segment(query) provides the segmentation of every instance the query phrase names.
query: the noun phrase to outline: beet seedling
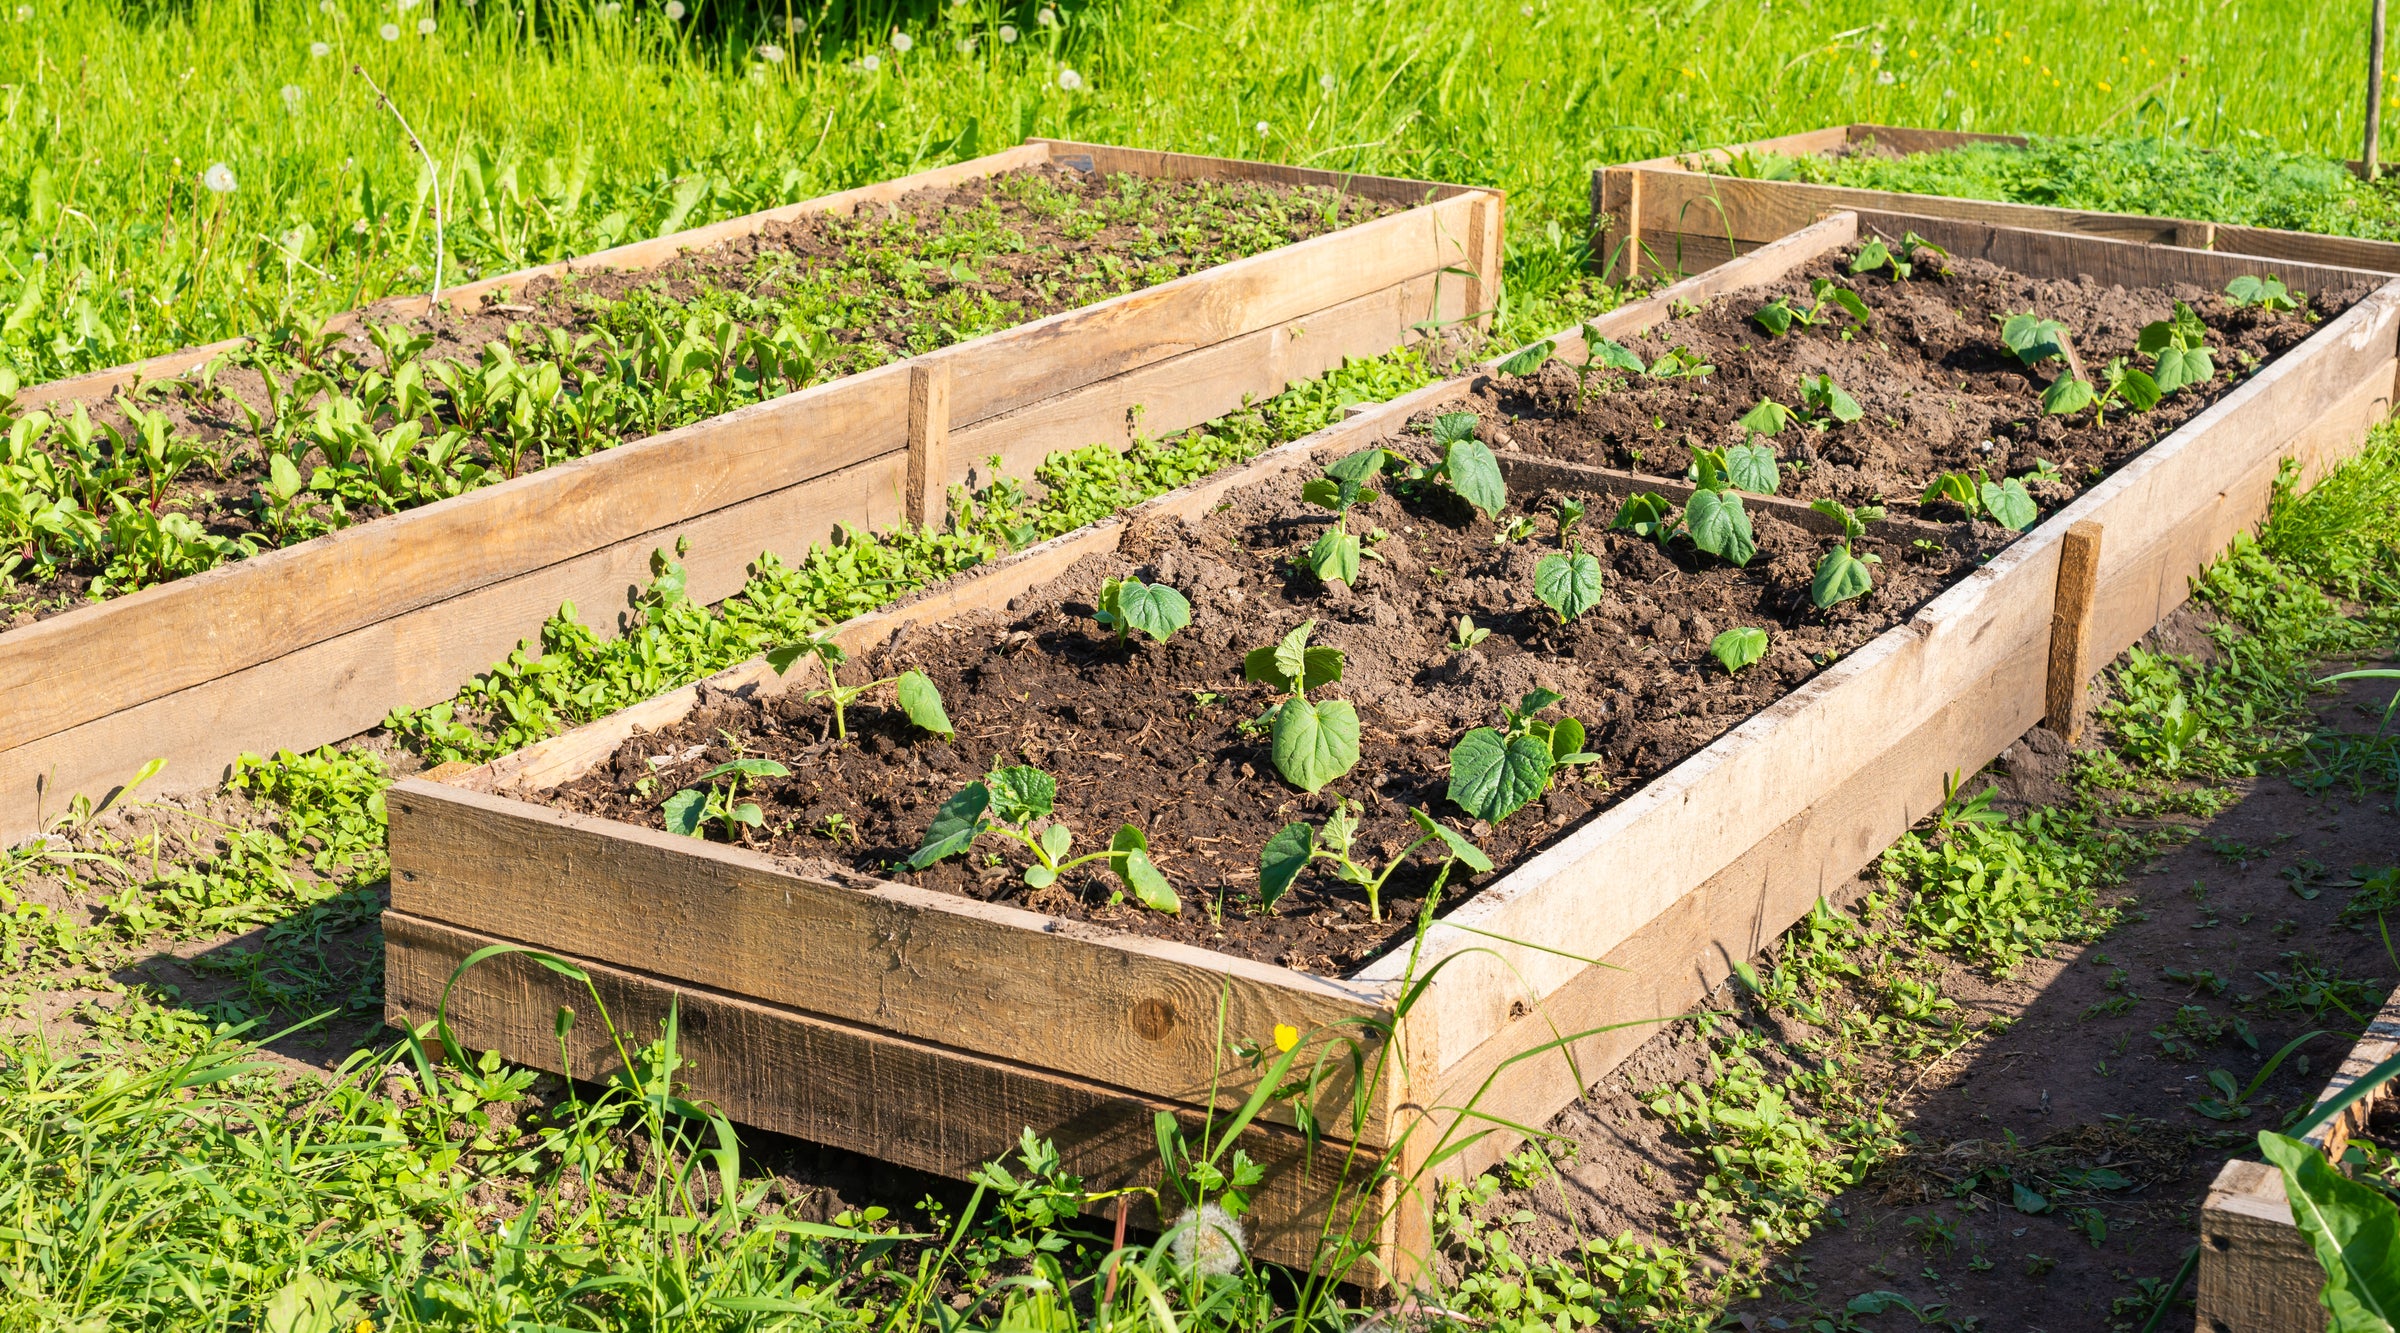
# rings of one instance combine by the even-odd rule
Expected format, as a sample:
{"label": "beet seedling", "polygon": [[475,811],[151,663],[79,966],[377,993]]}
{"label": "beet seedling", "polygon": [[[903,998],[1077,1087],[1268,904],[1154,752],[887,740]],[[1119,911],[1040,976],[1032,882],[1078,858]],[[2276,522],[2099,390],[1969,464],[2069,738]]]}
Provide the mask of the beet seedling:
{"label": "beet seedling", "polygon": [[1332,862],[1338,879],[1363,889],[1369,904],[1371,921],[1381,921],[1380,894],[1390,875],[1422,845],[1436,842],[1445,862],[1463,862],[1474,873],[1488,872],[1494,863],[1470,841],[1414,807],[1408,812],[1420,831],[1377,870],[1353,860],[1362,807],[1345,797],[1320,830],[1301,820],[1282,827],[1261,850],[1259,896],[1262,907],[1270,910],[1315,859]]}
{"label": "beet seedling", "polygon": [[1307,644],[1314,627],[1314,619],[1303,622],[1275,644],[1255,649],[1244,656],[1244,677],[1268,685],[1287,696],[1267,714],[1271,722],[1271,756],[1280,773],[1296,787],[1313,794],[1351,770],[1359,760],[1359,725],[1354,706],[1343,700],[1310,701],[1306,691],[1340,680],[1344,657],[1338,649]]}
{"label": "beet seedling", "polygon": [[712,820],[720,826],[728,842],[737,841],[740,826],[760,827],[764,821],[761,809],[755,802],[741,799],[742,788],[746,780],[789,776],[789,769],[774,760],[755,758],[737,758],[716,766],[701,777],[708,785],[705,789],[685,788],[666,799],[662,808],[668,830],[695,838],[705,837],[704,826]]}
{"label": "beet seedling", "polygon": [[2267,311],[2286,311],[2298,309],[2306,294],[2289,288],[2278,276],[2239,275],[2228,283],[2225,294],[2230,304],[2237,308],[2254,306]]}
{"label": "beet seedling", "polygon": [[1871,553],[1861,556],[1853,553],[1852,542],[1865,534],[1867,525],[1884,518],[1884,510],[1878,506],[1866,506],[1853,510],[1831,499],[1818,499],[1812,503],[1812,508],[1838,520],[1844,528],[1840,543],[1820,560],[1812,580],[1811,599],[1818,608],[1825,609],[1868,593],[1873,587],[1869,566],[1880,562],[1880,557]]}
{"label": "beet seedling", "polygon": [[[1056,780],[1039,767],[1020,765],[996,768],[943,803],[930,823],[923,843],[905,864],[918,871],[966,850],[983,834],[994,834],[1024,844],[1037,860],[1022,876],[1028,888],[1044,889],[1077,866],[1103,860],[1138,901],[1158,912],[1180,913],[1180,901],[1171,884],[1149,859],[1145,834],[1130,822],[1121,826],[1107,849],[1066,860],[1074,840],[1069,826],[1055,819]],[[1038,836],[1031,829],[1036,820],[1049,820]]]}
{"label": "beet seedling", "polygon": [[2038,519],[2039,511],[2021,479],[2009,478],[1995,483],[1979,468],[1971,477],[1963,472],[1946,473],[1936,478],[1921,495],[1920,504],[1949,503],[1958,505],[1968,517],[1987,516],[1994,522],[2012,531],[2024,531]]}
{"label": "beet seedling", "polygon": [[1478,727],[1467,732],[1450,753],[1452,774],[1447,793],[1449,800],[1476,818],[1495,825],[1548,791],[1559,768],[1598,762],[1600,756],[1582,750],[1586,732],[1579,720],[1566,715],[1551,723],[1538,716],[1562,701],[1562,696],[1543,688],[1526,694],[1516,708],[1504,709],[1505,729]]}
{"label": "beet seedling", "polygon": [[1178,590],[1163,584],[1147,584],[1136,578],[1104,579],[1097,601],[1095,618],[1103,627],[1112,630],[1120,646],[1129,644],[1131,632],[1137,629],[1161,644],[1192,622],[1191,604]]}
{"label": "beet seedling", "polygon": [[1735,627],[1716,635],[1710,644],[1710,652],[1724,667],[1730,677],[1743,668],[1752,665],[1763,657],[1769,645],[1768,635],[1763,629],[1752,627]]}
{"label": "beet seedling", "polygon": [[857,686],[842,686],[835,672],[848,658],[829,630],[812,635],[798,643],[779,647],[766,654],[767,662],[780,676],[805,655],[819,662],[829,686],[806,693],[808,699],[826,698],[831,704],[836,739],[847,741],[845,706],[863,694],[885,686],[894,686],[898,705],[915,725],[946,740],[954,738],[955,731],[949,720],[937,687],[920,671],[912,670]]}
{"label": "beet seedling", "polygon": [[1536,597],[1556,613],[1562,626],[1571,622],[1600,603],[1603,591],[1602,569],[1598,558],[1572,544],[1568,550],[1543,556],[1536,564],[1534,579]]}
{"label": "beet seedling", "polygon": [[2173,317],[2144,326],[2137,340],[2137,351],[2153,358],[2155,369],[2151,374],[2161,394],[2171,394],[2187,386],[2206,383],[2213,378],[2214,365],[2205,343],[2206,326],[2186,303],[2177,300]]}
{"label": "beet seedling", "polygon": [[1754,311],[1751,317],[1770,337],[1779,337],[1795,327],[1809,329],[1832,319],[1835,312],[1826,310],[1829,304],[1850,319],[1853,331],[1866,326],[1872,320],[1871,312],[1857,293],[1828,279],[1818,278],[1811,281],[1812,303],[1804,310],[1798,307],[1790,295],[1779,296]]}

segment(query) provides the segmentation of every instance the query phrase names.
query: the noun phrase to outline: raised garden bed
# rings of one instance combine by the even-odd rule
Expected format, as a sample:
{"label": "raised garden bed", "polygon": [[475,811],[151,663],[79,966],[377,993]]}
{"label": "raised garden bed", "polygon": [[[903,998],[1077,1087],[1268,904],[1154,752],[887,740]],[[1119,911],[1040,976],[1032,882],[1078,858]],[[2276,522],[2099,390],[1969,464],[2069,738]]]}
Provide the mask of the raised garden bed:
{"label": "raised garden bed", "polygon": [[[759,552],[795,553],[841,527],[940,520],[945,489],[991,457],[1021,476],[1051,450],[1181,430],[1356,357],[1396,348],[1424,321],[1473,319],[1496,284],[1500,197],[1487,191],[1040,140],[1004,154],[453,292],[431,331],[463,348],[522,325],[506,388],[475,417],[480,388],[444,386],[424,348],[421,414],[373,402],[391,350],[352,336],[307,353],[374,426],[357,431],[293,410],[298,457],[326,486],[238,513],[276,474],[244,444],[269,385],[255,370],[222,366],[143,401],[177,434],[240,427],[209,446],[228,455],[220,496],[204,462],[173,482],[222,529],[211,540],[282,539],[334,520],[334,494],[365,522],[0,632],[0,837],[20,837],[77,791],[97,793],[160,757],[167,788],[206,786],[238,752],[318,745],[371,727],[394,707],[430,704],[533,630],[564,601],[613,610],[644,580],[650,550],[687,538],[690,593],[706,601],[731,593]],[[385,441],[407,415],[462,431],[449,465],[434,467],[425,448],[385,477],[363,441]],[[134,378],[112,372],[21,394],[21,402],[102,396]],[[546,321],[566,331],[559,393],[545,381]],[[423,315],[421,301],[335,322],[334,330]],[[720,373],[705,369],[724,314],[736,345]],[[610,343],[576,344],[596,331],[616,338],[618,366],[595,361]],[[466,488],[466,463],[514,478]],[[342,438],[353,464],[342,469],[316,437]],[[699,367],[676,379],[662,369],[677,354]],[[1286,236],[1309,238],[1213,263]],[[189,358],[166,358],[146,370],[188,369]]]}
{"label": "raised garden bed", "polygon": [[[2275,1167],[2257,1160],[2235,1159],[2221,1168],[2204,1201],[2200,1219],[2201,1241],[2196,1302],[2197,1328],[2203,1333],[2225,1330],[2272,1330],[2278,1333],[2313,1333],[2328,1326],[2328,1314],[2319,1299],[2325,1272],[2293,1219],[2282,1175]],[[2317,1101],[2320,1106],[2345,1092],[2371,1070],[2400,1053],[2400,990],[2395,992],[2343,1060]],[[2303,1139],[2339,1162],[2346,1144],[2391,1104],[2396,1088],[2389,1082],[2367,1093]]]}
{"label": "raised garden bed", "polygon": [[[393,1021],[424,1022],[444,1003],[462,1041],[556,1069],[554,1016],[582,987],[524,957],[493,957],[444,990],[460,960],[489,943],[528,944],[589,967],[624,1030],[642,1032],[678,1004],[696,1089],[744,1121],[954,1174],[1006,1149],[1025,1126],[1056,1140],[1072,1171],[1108,1185],[1156,1179],[1155,1111],[1189,1123],[1248,1092],[1280,1026],[1320,1044],[1358,1041],[1371,1087],[1353,1102],[1346,1060],[1309,1095],[1316,1148],[1294,1130],[1294,1105],[1272,1101],[1240,1142],[1265,1167],[1251,1237],[1261,1257],[1305,1261],[1336,1190],[1358,1190],[1374,1263],[1420,1260],[1430,1231],[1421,1193],[1401,1190],[1449,1137],[1440,1175],[1482,1170],[1641,1042],[1647,1021],[1678,1013],[1939,802],[1947,775],[1977,768],[2046,713],[2057,677],[2073,687],[2180,601],[2189,575],[2261,514],[2283,457],[2318,466],[2355,448],[2393,388],[2400,289],[2378,289],[2029,532],[1979,560],[2004,534],[1900,519],[1850,540],[1885,556],[1880,593],[1814,610],[1807,575],[1838,538],[1795,501],[1760,498],[1750,509],[1763,554],[1746,569],[1601,531],[1603,507],[1571,538],[1600,560],[1606,603],[1563,625],[1525,586],[1527,564],[1555,554],[1554,517],[1513,543],[1435,491],[1387,495],[1349,525],[1385,531],[1392,555],[1342,589],[1275,563],[1314,545],[1332,519],[1295,512],[1299,483],[1370,446],[1435,459],[1408,423],[1472,387],[1460,378],[1382,406],[1218,478],[844,628],[863,669],[923,668],[954,704],[955,746],[902,727],[879,694],[858,701],[853,747],[825,748],[805,662],[784,677],[755,662],[484,767],[393,788],[387,1001]],[[1494,853],[1493,872],[1452,877],[1440,919],[1421,935],[1391,936],[1320,863],[1269,916],[1245,908],[1263,842],[1327,804],[1280,783],[1238,726],[1266,703],[1231,664],[1307,616],[1359,663],[1347,697],[1360,716],[1360,765],[1328,786],[1365,804],[1360,846],[1381,861],[1416,835],[1411,807]],[[1182,900],[1177,915],[1114,901],[1098,862],[1054,886],[1026,885],[1026,858],[996,839],[893,880],[860,870],[908,856],[940,803],[991,764],[1035,751],[1066,781],[1058,807],[1088,851],[1120,822],[1137,823]],[[2151,286],[2156,250],[1909,218],[1843,214],[1597,322],[1601,335],[1631,337],[1685,303],[1781,278],[1875,230],[1917,229],[1965,256]],[[1506,819],[1476,819],[1449,792],[1448,751],[1547,676],[1588,731],[1606,789],[1570,776]],[[719,725],[803,776],[771,787],[748,847],[666,831],[649,811],[716,764]],[[1194,623],[1172,639],[1120,649],[1080,619],[1103,573],[1131,568],[1192,593]],[[1517,500],[1619,494],[1625,475],[1501,451]],[[1758,686],[1713,664],[1703,630],[1769,628]],[[568,1063],[589,1074],[614,1058],[589,1024],[569,1036]],[[2178,252],[2181,280],[2223,285],[2235,261]],[[1474,662],[1445,648],[1461,611],[1492,632]],[[1403,911],[1429,888],[1430,862],[1386,885]]]}
{"label": "raised garden bed", "polygon": [[2400,273],[2400,243],[2209,222],[1733,176],[1734,165],[1775,154],[1791,157],[1867,152],[1905,155],[1938,151],[1972,143],[2025,144],[2019,136],[1851,124],[1600,169],[1593,178],[1592,209],[1599,235],[1594,252],[1603,257],[1610,275],[1698,273],[1836,209],[1882,211],[2254,256],[2272,260]]}

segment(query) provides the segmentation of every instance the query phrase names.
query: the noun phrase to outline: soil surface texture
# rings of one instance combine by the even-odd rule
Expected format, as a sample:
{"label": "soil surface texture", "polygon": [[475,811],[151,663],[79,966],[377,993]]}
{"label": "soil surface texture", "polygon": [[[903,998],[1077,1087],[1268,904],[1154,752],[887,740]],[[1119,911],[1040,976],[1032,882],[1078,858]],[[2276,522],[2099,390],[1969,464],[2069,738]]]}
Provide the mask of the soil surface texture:
{"label": "soil surface texture", "polygon": [[[630,739],[607,764],[541,798],[565,808],[663,828],[662,803],[735,753],[778,761],[792,772],[751,786],[764,826],[741,834],[753,847],[1208,947],[1327,975],[1345,974],[1406,936],[1438,865],[1423,849],[1391,879],[1376,923],[1362,894],[1318,864],[1270,911],[1256,904],[1260,848],[1288,821],[1321,822],[1344,797],[1363,803],[1362,854],[1383,862],[1413,837],[1412,806],[1466,832],[1499,867],[1444,890],[1453,903],[1785,694],[1975,567],[1988,549],[1964,523],[1941,529],[1950,544],[1863,539],[1858,550],[1880,554],[1872,594],[1819,612],[1808,597],[1814,566],[1831,542],[1763,512],[1754,516],[1759,552],[1746,569],[1623,533],[1578,529],[1573,537],[1604,564],[1604,601],[1568,625],[1533,597],[1534,565],[1557,548],[1552,495],[1514,495],[1501,520],[1541,513],[1536,536],[1496,544],[1497,525],[1447,491],[1406,485],[1350,512],[1352,531],[1384,530],[1354,588],[1322,584],[1297,561],[1332,520],[1302,497],[1298,473],[1248,489],[1198,521],[1150,520],[1128,533],[1118,554],[1090,558],[996,614],[912,631],[843,672],[855,684],[920,668],[938,685],[958,734],[954,745],[912,728],[883,689],[849,707],[850,745],[827,743],[828,707],[796,686],[763,702],[716,695],[676,726]],[[1038,892],[1021,880],[1031,853],[995,836],[919,873],[893,869],[919,848],[938,805],[997,765],[1038,764],[1059,780],[1058,813],[1088,852],[1126,822],[1138,826],[1184,905],[1173,917],[1116,898],[1116,882],[1093,864]],[[1342,679],[1311,694],[1352,701],[1363,737],[1358,766],[1313,797],[1280,780],[1265,731],[1248,728],[1279,696],[1243,678],[1243,656],[1306,621],[1346,658]],[[1539,686],[1561,694],[1601,762],[1563,772],[1548,794],[1493,828],[1472,822],[1447,797],[1449,747]],[[1179,589],[1192,601],[1194,622],[1168,642],[1120,645],[1091,618],[1102,579],[1135,573]],[[1767,656],[1730,678],[1708,651],[1716,634],[1739,625],[1768,630]],[[1462,614],[1490,636],[1466,651],[1451,650]]]}
{"label": "soil surface texture", "polygon": [[[1657,378],[1594,367],[1578,404],[1580,354],[1553,357],[1532,375],[1487,377],[1464,399],[1427,412],[1475,411],[1486,443],[1581,463],[1671,477],[1684,477],[1695,446],[1720,450],[1746,442],[1741,417],[1769,398],[1802,417],[1760,440],[1778,454],[1782,496],[1888,506],[1894,513],[1963,518],[1955,503],[1918,504],[1929,482],[1948,472],[2021,477],[2046,515],[2199,413],[2275,356],[2291,349],[2369,290],[2309,294],[2302,312],[2235,308],[2222,294],[2188,286],[2137,290],[2080,279],[2035,278],[1977,260],[1951,259],[1945,272],[1922,264],[1906,282],[1850,273],[1846,254],[1822,257],[1786,278],[1713,300],[1624,342],[1649,367],[1679,347],[1715,369],[1698,378]],[[2001,342],[2001,320],[2026,311],[2061,323],[2095,387],[2114,357],[2148,372],[2153,362],[2135,348],[2144,326],[2172,317],[2180,300],[2202,319],[2216,377],[2163,398],[2152,410],[2044,415],[2041,393],[2065,368],[2056,357],[2028,369]],[[1856,290],[1873,318],[1861,329],[1829,302],[1820,325],[1770,336],[1752,314],[1780,295],[1806,311],[1818,278]],[[1863,411],[1847,423],[1805,409],[1801,380],[1828,375]]]}

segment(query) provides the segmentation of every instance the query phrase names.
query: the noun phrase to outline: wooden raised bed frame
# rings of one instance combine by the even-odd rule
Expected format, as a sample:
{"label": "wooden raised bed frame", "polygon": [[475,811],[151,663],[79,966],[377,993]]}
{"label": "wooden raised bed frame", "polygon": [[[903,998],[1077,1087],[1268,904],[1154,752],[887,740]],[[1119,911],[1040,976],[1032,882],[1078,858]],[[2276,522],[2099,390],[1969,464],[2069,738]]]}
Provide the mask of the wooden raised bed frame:
{"label": "wooden raised bed frame", "polygon": [[[2203,1203],[2196,1311],[2198,1333],[2321,1333],[2330,1319],[2320,1299],[2325,1275],[2314,1251],[2294,1222],[2280,1171],[2262,1161],[2235,1159],[2222,1166]],[[2317,1099],[2319,1106],[2345,1091],[2377,1066],[2400,1052],[2400,989],[2394,991]],[[2386,1082],[2310,1133],[2305,1140],[2338,1161],[2350,1137],[2364,1127],[2377,1106],[2400,1091],[2400,1085]]]}
{"label": "wooden raised bed frame", "polygon": [[1594,251],[1610,278],[1638,272],[1679,276],[1720,264],[1734,251],[1746,251],[1834,210],[1871,210],[1970,221],[2167,246],[2251,255],[2276,261],[2400,273],[2400,243],[2208,222],[1785,181],[1750,180],[1705,173],[1702,162],[1730,162],[1739,153],[1813,157],[1871,142],[1896,153],[1914,155],[1985,142],[2025,145],[2023,136],[1851,124],[1600,169],[1594,176],[1591,208],[1598,235]]}
{"label": "wooden raised bed frame", "polygon": [[[1979,768],[2047,712],[2055,654],[2075,687],[2184,600],[2188,578],[2265,512],[2280,462],[2297,457],[2309,479],[2354,450],[2391,403],[2400,338],[2400,282],[2381,288],[1880,637],[1482,890],[1426,934],[1413,975],[1446,962],[1405,1019],[1353,1143],[1308,1144],[1281,1123],[1253,1126],[1247,1149],[1271,1169],[1251,1234],[1259,1256],[1305,1263],[1348,1154],[1393,1155],[1404,1179],[1473,1098],[1492,1132],[1441,1166],[1444,1177],[1481,1171],[1518,1141],[1507,1125],[1540,1125],[1647,1038],[1646,1021],[1679,1014],[1940,803],[1946,774]],[[953,1175],[1010,1150],[1023,1127],[1055,1138],[1069,1169],[1106,1186],[1154,1173],[1153,1111],[1196,1117],[1213,1087],[1228,1101],[1248,1090],[1220,1040],[1265,1038],[1276,1023],[1391,1025],[1410,961],[1406,946],[1345,978],[1326,978],[893,883],[816,880],[755,854],[517,800],[588,771],[633,731],[680,719],[706,690],[773,691],[783,684],[756,661],[486,766],[391,789],[392,908],[385,916],[390,1021],[429,1021],[459,960],[485,943],[519,941],[589,965],[621,1019],[643,1031],[679,1002],[695,1091],[742,1121]],[[1663,319],[1670,305],[1770,280],[1871,231],[1917,230],[1954,251],[2035,273],[2082,272],[2143,287],[2182,280],[2218,288],[2245,265],[2220,255],[1899,215],[1841,213],[1594,323],[1620,339]],[[996,606],[1148,520],[1203,510],[1231,490],[1365,446],[1466,387],[1465,379],[1434,385],[928,595],[849,623],[851,644],[877,643],[903,625]],[[464,1042],[557,1070],[552,1015],[582,990],[520,957],[479,965],[450,994],[449,1018]],[[1430,1236],[1425,1194],[1386,1189],[1370,1205],[1377,1262],[1398,1273],[1423,1258]],[[600,1038],[579,1026],[572,1064],[587,1076],[608,1063]],[[1516,1055],[1572,1034],[1573,1059]],[[2312,283],[2360,276],[2311,269]]]}
{"label": "wooden raised bed frame", "polygon": [[[1077,170],[1334,187],[1406,207],[1406,211],[801,391],[572,462],[0,634],[0,846],[32,833],[74,793],[102,794],[152,758],[166,758],[161,790],[207,788],[240,753],[333,743],[374,726],[393,708],[439,702],[573,600],[612,633],[608,615],[647,580],[649,552],[687,537],[689,593],[704,602],[732,594],[762,550],[794,555],[845,523],[869,529],[905,518],[940,520],[946,487],[991,455],[1022,476],[1054,449],[1131,441],[1133,414],[1154,435],[1197,425],[1343,362],[1400,347],[1424,319],[1467,320],[1486,314],[1497,292],[1503,200],[1495,191],[1039,139],[1006,152],[452,290],[443,299],[461,308],[545,274],[647,268],[810,212],[846,213],[918,190],[1049,162]],[[123,384],[191,369],[222,344],[29,390],[24,402],[100,398]],[[423,313],[422,298],[374,308],[383,317]]]}

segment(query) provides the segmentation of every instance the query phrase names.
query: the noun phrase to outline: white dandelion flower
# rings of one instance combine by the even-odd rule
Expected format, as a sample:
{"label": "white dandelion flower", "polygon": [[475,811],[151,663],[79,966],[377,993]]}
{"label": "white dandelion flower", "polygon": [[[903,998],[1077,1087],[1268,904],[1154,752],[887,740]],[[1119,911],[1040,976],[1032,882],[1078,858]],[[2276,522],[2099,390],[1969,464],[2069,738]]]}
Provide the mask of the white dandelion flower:
{"label": "white dandelion flower", "polygon": [[334,0],[320,0],[317,7],[321,13],[331,16],[337,13],[337,6]]}
{"label": "white dandelion flower", "polygon": [[1018,31],[1013,25],[1003,24],[997,30],[998,37],[1005,44],[1012,44],[1018,40]]}
{"label": "white dandelion flower", "polygon": [[1337,86],[1337,81],[1334,75],[1329,72],[1320,75],[1318,82],[1320,89],[1327,93],[1333,92]]}
{"label": "white dandelion flower", "polygon": [[321,41],[316,41],[309,44],[309,53],[312,58],[323,58],[329,55],[332,49],[329,44]]}
{"label": "white dandelion flower", "polygon": [[1527,18],[1531,18],[1535,17],[1536,11],[1533,5],[1528,4],[1520,7],[1521,16]]}
{"label": "white dandelion flower", "polygon": [[1058,18],[1055,10],[1046,7],[1037,12],[1037,23],[1041,26],[1047,28],[1057,26]]}
{"label": "white dandelion flower", "polygon": [[1057,77],[1057,81],[1060,88],[1067,91],[1079,91],[1085,86],[1081,75],[1075,70],[1071,68],[1062,68]]}
{"label": "white dandelion flower", "polygon": [[1887,49],[1886,44],[1879,39],[1870,44],[1869,50],[1872,56],[1879,58],[1885,54]]}
{"label": "white dandelion flower", "polygon": [[621,12],[622,6],[619,0],[608,0],[601,4],[598,11],[602,18],[613,18]]}
{"label": "white dandelion flower", "polygon": [[437,28],[436,20],[431,17],[427,17],[417,21],[416,30],[420,36],[432,36]]}
{"label": "white dandelion flower", "polygon": [[914,40],[907,32],[895,31],[890,36],[890,44],[896,52],[905,53],[913,48]]}
{"label": "white dandelion flower", "polygon": [[688,11],[681,0],[669,0],[664,7],[664,14],[671,21],[679,21],[683,19]]}
{"label": "white dandelion flower", "polygon": [[1254,127],[1255,134],[1260,137],[1267,137],[1271,131],[1270,123],[1261,119]]}
{"label": "white dandelion flower", "polygon": [[297,85],[287,84],[280,89],[280,97],[288,113],[296,115],[299,111],[304,97],[304,90]]}
{"label": "white dandelion flower", "polygon": [[21,4],[15,7],[15,16],[18,22],[25,22],[31,19],[34,11],[31,5]]}
{"label": "white dandelion flower", "polygon": [[880,67],[879,57],[873,54],[869,54],[862,57],[858,63],[860,69],[867,72],[876,72]]}
{"label": "white dandelion flower", "polygon": [[396,24],[387,23],[380,26],[378,32],[380,37],[387,42],[393,42],[398,40],[400,36],[400,30]]}
{"label": "white dandelion flower", "polygon": [[1219,1204],[1209,1201],[1196,1209],[1188,1208],[1177,1218],[1171,1252],[1181,1265],[1203,1276],[1227,1276],[1240,1267],[1245,1252],[1245,1237],[1242,1225]]}
{"label": "white dandelion flower", "polygon": [[219,194],[229,194],[237,188],[237,180],[231,169],[224,162],[217,162],[209,166],[202,175],[202,183],[207,190]]}
{"label": "white dandelion flower", "polygon": [[1875,82],[1880,85],[1890,85],[1896,82],[1896,77],[1893,72],[1886,70],[1878,72]]}
{"label": "white dandelion flower", "polygon": [[399,12],[406,13],[418,6],[423,0],[396,0],[396,7]]}
{"label": "white dandelion flower", "polygon": [[769,63],[779,64],[785,59],[785,52],[781,46],[773,44],[761,44],[757,49],[757,54]]}
{"label": "white dandelion flower", "polygon": [[958,48],[962,53],[971,54],[977,50],[978,44],[978,39],[971,35],[959,39]]}

